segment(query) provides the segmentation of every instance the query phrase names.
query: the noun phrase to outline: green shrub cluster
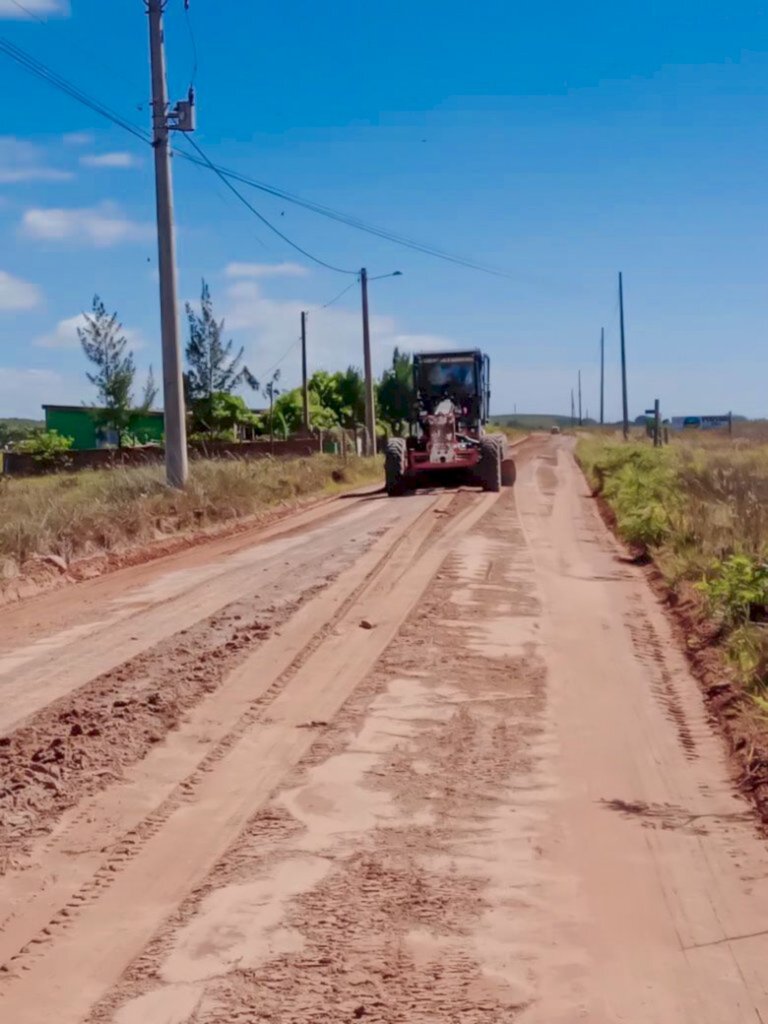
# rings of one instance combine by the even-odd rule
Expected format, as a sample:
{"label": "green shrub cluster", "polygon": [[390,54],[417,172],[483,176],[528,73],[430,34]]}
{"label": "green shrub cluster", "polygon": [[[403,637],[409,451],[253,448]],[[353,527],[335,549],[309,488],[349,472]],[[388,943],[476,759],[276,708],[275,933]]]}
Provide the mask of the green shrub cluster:
{"label": "green shrub cluster", "polygon": [[720,446],[683,443],[660,449],[640,442],[625,444],[612,440],[588,437],[580,442],[576,454],[595,492],[601,494],[615,513],[618,533],[629,543],[651,552],[672,586],[686,580],[694,584],[705,600],[709,615],[720,625],[729,651],[744,685],[763,706],[768,680],[768,451],[768,446],[742,449],[723,442]]}

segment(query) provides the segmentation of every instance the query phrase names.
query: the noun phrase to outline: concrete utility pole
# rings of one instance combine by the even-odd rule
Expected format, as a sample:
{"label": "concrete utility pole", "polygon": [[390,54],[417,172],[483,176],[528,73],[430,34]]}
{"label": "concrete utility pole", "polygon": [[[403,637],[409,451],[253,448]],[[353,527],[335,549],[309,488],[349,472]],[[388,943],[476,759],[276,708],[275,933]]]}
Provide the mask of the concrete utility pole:
{"label": "concrete utility pole", "polygon": [[372,369],[370,335],[368,296],[368,279],[366,267],[360,270],[360,277],[362,302],[365,390],[365,423],[367,436],[365,450],[366,455],[376,455],[376,445],[374,387]]}
{"label": "concrete utility pole", "polygon": [[578,417],[579,427],[583,426],[582,407],[582,395],[581,376],[581,372],[579,369],[578,374]]}
{"label": "concrete utility pole", "polygon": [[622,384],[623,424],[623,436],[626,441],[629,436],[629,423],[627,381],[626,354],[624,318],[623,289],[623,280],[621,271],[619,273],[619,293],[620,315],[621,360]]}
{"label": "concrete utility pole", "polygon": [[600,353],[600,424],[604,426],[604,397],[605,355],[604,332],[604,328],[601,328]]}
{"label": "concrete utility pole", "polygon": [[156,197],[160,291],[166,475],[169,486],[183,489],[188,479],[188,467],[185,412],[180,351],[174,225],[169,136],[170,130],[192,131],[194,127],[193,95],[169,111],[166,77],[163,24],[163,13],[168,0],[145,0],[149,19],[152,96],[153,145],[155,158]]}
{"label": "concrete utility pole", "polygon": [[301,318],[302,365],[302,385],[303,407],[303,423],[305,431],[309,434],[310,428],[309,401],[307,362],[306,329],[307,312],[301,311]]}

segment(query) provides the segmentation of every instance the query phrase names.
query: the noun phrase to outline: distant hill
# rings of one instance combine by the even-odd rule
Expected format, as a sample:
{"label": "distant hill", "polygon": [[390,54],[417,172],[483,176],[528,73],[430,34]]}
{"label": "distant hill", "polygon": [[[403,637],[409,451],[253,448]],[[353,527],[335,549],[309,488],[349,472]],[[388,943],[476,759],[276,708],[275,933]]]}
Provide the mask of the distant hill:
{"label": "distant hill", "polygon": [[21,440],[37,429],[44,429],[45,425],[43,421],[23,418],[0,418],[0,447]]}
{"label": "distant hill", "polygon": [[0,425],[10,429],[18,429],[29,430],[42,428],[46,425],[43,420],[20,418],[0,418]]}
{"label": "distant hill", "polygon": [[[503,414],[490,417],[495,424],[526,430],[545,430],[555,426],[563,428],[571,427],[571,417],[553,414]],[[584,425],[590,425],[596,422],[591,419],[584,419]]]}

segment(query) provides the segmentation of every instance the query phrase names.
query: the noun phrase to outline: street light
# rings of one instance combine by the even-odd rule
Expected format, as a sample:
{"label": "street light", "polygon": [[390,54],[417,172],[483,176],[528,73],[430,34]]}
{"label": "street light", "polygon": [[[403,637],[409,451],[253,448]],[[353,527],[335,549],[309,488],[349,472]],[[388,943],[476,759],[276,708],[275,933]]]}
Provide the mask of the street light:
{"label": "street light", "polygon": [[[368,277],[366,268],[361,268],[360,275],[362,302],[364,361],[365,385],[365,421],[367,438],[366,443],[366,455],[376,455],[375,409],[373,375],[372,371],[370,337],[368,294]],[[402,272],[398,270],[387,274],[378,275],[370,280],[374,281],[389,277],[402,276]]]}

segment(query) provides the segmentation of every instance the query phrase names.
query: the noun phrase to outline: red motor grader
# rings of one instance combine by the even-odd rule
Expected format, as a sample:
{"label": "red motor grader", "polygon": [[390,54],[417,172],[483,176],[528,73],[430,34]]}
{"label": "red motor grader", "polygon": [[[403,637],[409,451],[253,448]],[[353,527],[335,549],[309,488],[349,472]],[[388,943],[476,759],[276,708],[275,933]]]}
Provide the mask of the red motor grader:
{"label": "red motor grader", "polygon": [[515,465],[509,453],[507,438],[502,434],[487,433],[485,428],[489,420],[490,387],[490,362],[488,356],[478,350],[415,354],[413,360],[414,388],[416,401],[408,436],[389,439],[385,459],[386,491],[391,496],[401,495],[411,490],[439,482],[461,480],[479,485],[486,491],[499,491],[503,485],[511,486],[515,479]]}

